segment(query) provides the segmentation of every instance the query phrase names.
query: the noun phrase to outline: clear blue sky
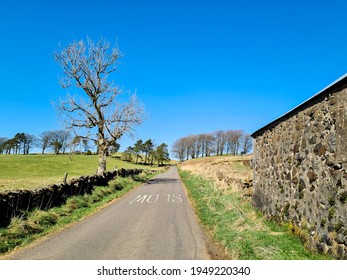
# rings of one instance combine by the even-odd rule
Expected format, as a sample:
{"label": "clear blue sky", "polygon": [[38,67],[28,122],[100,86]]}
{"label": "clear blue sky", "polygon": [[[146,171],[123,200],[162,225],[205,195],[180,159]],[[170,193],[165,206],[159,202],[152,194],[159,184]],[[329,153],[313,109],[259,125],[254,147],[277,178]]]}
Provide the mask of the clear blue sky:
{"label": "clear blue sky", "polygon": [[[300,0],[280,1],[238,1],[228,0],[193,1],[185,0],[163,1],[116,1],[63,0],[55,1],[8,1],[0,0],[0,74],[1,84],[0,137],[11,137],[19,131],[37,135],[44,131],[60,128],[58,118],[50,102],[65,96],[67,92],[59,86],[58,80],[61,70],[53,59],[53,51],[57,49],[59,44],[66,45],[73,40],[84,39],[88,36],[95,40],[102,36],[111,41],[117,40],[120,50],[125,53],[118,71],[114,78],[115,82],[126,90],[135,91],[146,107],[149,116],[142,126],[137,129],[137,137],[145,140],[151,137],[158,144],[165,142],[171,145],[176,139],[191,134],[229,129],[241,129],[251,133],[315,94],[347,71],[347,23],[346,18],[347,0],[311,1]],[[121,151],[136,141],[124,138],[121,142]]]}

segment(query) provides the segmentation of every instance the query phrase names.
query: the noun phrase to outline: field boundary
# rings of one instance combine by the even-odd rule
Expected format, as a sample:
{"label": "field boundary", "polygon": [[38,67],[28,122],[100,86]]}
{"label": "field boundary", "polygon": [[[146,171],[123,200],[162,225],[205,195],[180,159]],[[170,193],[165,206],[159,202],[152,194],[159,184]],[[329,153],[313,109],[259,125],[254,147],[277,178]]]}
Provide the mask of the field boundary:
{"label": "field boundary", "polygon": [[125,177],[137,175],[144,171],[141,169],[125,169],[120,169],[106,172],[101,175],[82,176],[73,179],[68,183],[55,184],[53,185],[34,190],[7,191],[0,193],[0,227],[5,227],[9,225],[12,218],[21,216],[34,209],[45,210],[53,207],[60,206],[64,203],[68,197],[86,194],[91,194],[95,186],[103,186],[107,185],[109,181],[117,177]]}

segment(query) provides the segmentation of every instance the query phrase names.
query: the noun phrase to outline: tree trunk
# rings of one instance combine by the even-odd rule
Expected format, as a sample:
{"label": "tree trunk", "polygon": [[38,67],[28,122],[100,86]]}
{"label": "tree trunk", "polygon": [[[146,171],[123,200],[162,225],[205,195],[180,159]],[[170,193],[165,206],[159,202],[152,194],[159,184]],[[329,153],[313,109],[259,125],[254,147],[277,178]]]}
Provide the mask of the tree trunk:
{"label": "tree trunk", "polygon": [[98,169],[97,174],[101,175],[102,174],[106,171],[106,157],[107,159],[106,155],[107,153],[103,150],[105,149],[99,149],[98,156]]}
{"label": "tree trunk", "polygon": [[98,144],[98,169],[97,174],[101,175],[102,173],[106,172],[106,161],[108,149],[107,146],[105,139],[104,140],[103,135],[99,135]]}

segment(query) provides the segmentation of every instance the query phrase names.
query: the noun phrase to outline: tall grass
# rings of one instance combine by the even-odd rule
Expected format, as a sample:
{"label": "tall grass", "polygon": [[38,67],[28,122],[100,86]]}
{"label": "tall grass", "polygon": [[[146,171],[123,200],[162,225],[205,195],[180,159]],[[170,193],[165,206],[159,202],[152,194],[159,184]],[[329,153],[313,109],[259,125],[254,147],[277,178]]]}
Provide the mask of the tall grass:
{"label": "tall grass", "polygon": [[212,181],[206,180],[198,176],[185,171],[180,171],[180,175],[187,190],[194,203],[199,217],[202,223],[206,228],[214,241],[224,247],[228,258],[232,259],[255,260],[282,260],[305,259],[325,259],[325,257],[307,251],[299,238],[289,233],[288,227],[278,225],[274,222],[267,221],[260,212],[253,208],[251,202],[240,193],[234,191],[230,188],[220,188]]}

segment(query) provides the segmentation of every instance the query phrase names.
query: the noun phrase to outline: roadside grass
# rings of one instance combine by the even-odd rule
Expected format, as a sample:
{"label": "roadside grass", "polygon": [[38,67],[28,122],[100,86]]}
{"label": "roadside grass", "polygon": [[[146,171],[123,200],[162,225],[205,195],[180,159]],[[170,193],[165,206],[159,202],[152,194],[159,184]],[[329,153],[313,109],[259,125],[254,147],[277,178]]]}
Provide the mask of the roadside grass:
{"label": "roadside grass", "polygon": [[[78,176],[95,174],[97,169],[98,159],[96,155],[72,155],[71,159],[69,155],[56,155],[49,154],[45,155],[0,155],[0,192],[4,190],[34,189],[52,184],[56,184],[62,182],[65,173],[68,173],[68,180]],[[136,168],[145,169],[159,169],[149,166],[137,165],[115,158],[109,157],[107,160],[107,167],[109,171],[115,168],[115,167],[120,168],[132,169]]]}
{"label": "roadside grass", "polygon": [[76,196],[68,198],[65,204],[59,207],[52,208],[46,211],[38,210],[23,213],[21,217],[17,218],[13,218],[8,228],[0,228],[0,256],[9,252],[17,247],[27,245],[35,240],[48,234],[59,230],[66,227],[99,210],[105,205],[113,200],[122,196],[141,183],[156,175],[148,173],[125,178],[118,177],[114,180],[110,181],[108,186],[100,187],[95,187],[94,191],[89,195]]}
{"label": "roadside grass", "polygon": [[231,259],[254,260],[304,260],[312,259],[316,260],[325,259],[329,259],[329,257],[312,253],[306,250],[301,240],[297,237],[290,233],[288,226],[284,225],[280,225],[275,222],[269,221],[256,209],[252,205],[249,199],[244,197],[240,192],[233,191],[232,187],[226,188],[217,188],[213,181],[204,179],[187,171],[179,170],[182,180],[195,207],[200,220],[207,230],[215,242],[225,248],[226,258]]}

